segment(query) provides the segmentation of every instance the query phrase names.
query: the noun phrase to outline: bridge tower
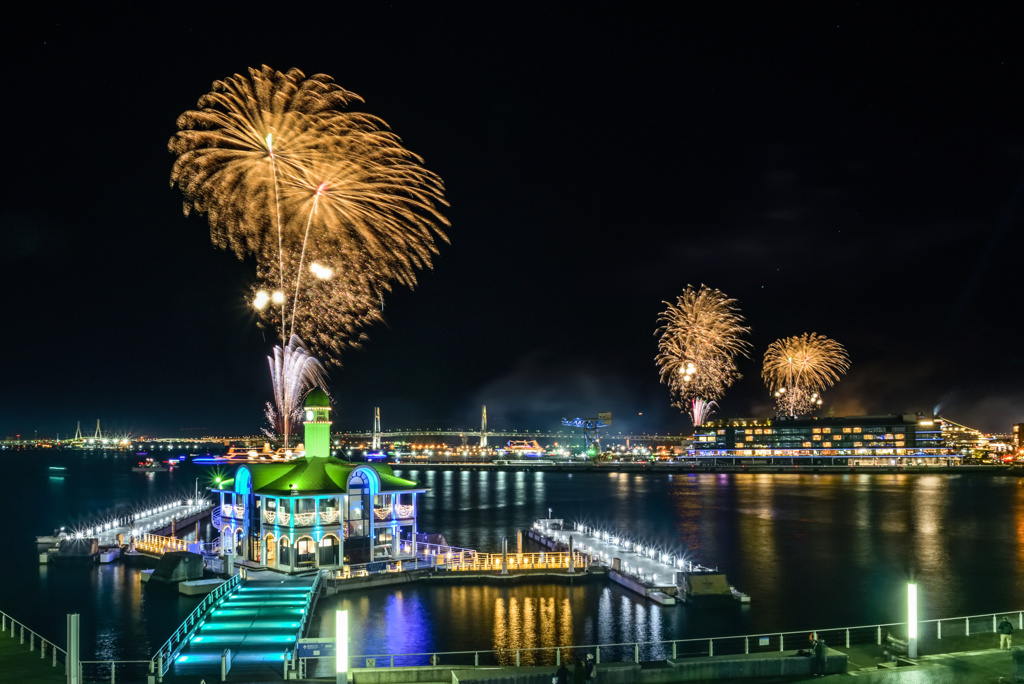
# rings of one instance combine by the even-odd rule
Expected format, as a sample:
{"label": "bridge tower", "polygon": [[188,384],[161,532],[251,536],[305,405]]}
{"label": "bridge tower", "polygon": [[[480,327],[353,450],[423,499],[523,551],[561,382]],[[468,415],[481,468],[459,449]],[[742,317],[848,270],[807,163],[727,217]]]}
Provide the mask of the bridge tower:
{"label": "bridge tower", "polygon": [[96,432],[95,430],[94,439],[98,440],[102,440],[102,433],[100,425],[100,419],[97,419]]}
{"label": "bridge tower", "polygon": [[77,425],[76,432],[74,439],[79,440],[83,439],[83,437],[81,431],[80,421],[77,421]]}
{"label": "bridge tower", "polygon": [[488,444],[487,423],[487,418],[486,405],[482,405],[482,412],[481,426],[480,439],[480,448],[486,448]]}
{"label": "bridge tower", "polygon": [[371,449],[376,452],[381,449],[381,438],[380,434],[381,430],[380,417],[380,407],[375,407],[372,437],[372,442]]}

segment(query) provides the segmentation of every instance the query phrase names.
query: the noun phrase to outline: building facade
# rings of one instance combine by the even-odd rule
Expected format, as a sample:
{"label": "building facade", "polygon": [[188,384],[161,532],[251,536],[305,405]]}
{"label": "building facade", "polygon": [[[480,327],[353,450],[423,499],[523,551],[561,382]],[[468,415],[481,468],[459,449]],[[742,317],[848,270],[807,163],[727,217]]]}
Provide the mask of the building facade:
{"label": "building facade", "polygon": [[950,452],[944,443],[940,418],[910,414],[819,418],[727,419],[711,421],[696,428],[688,456],[697,458],[810,459],[818,458],[839,459],[946,459]]}
{"label": "building facade", "polygon": [[345,462],[330,455],[330,409],[328,395],[316,389],[306,398],[304,420],[305,455],[292,461],[267,463],[249,463],[238,467],[232,479],[221,482],[221,488],[212,490],[220,495],[219,524],[223,548],[233,549],[239,557],[280,571],[293,572],[355,564],[413,558],[417,528],[417,497],[428,490],[394,475],[389,465]]}

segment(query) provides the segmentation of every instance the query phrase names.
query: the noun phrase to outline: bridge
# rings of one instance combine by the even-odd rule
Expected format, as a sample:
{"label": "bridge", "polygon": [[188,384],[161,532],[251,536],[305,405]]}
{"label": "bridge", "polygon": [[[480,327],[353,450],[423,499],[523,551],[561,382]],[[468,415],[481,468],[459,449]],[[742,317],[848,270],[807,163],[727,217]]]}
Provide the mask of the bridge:
{"label": "bridge", "polygon": [[[357,431],[346,431],[339,433],[343,437],[369,440],[372,450],[379,450],[384,439],[395,441],[418,437],[449,438],[461,438],[464,443],[471,438],[477,439],[481,448],[486,448],[490,438],[551,440],[558,441],[585,441],[585,434],[572,431],[532,430],[488,430],[486,406],[482,406],[481,427],[477,429],[462,430],[458,429],[404,429],[385,431],[381,429],[379,406],[375,409],[373,430],[367,432]],[[622,441],[629,443],[647,443],[651,442],[682,443],[689,441],[690,435],[665,433],[620,433],[602,432],[601,436],[603,440]]]}

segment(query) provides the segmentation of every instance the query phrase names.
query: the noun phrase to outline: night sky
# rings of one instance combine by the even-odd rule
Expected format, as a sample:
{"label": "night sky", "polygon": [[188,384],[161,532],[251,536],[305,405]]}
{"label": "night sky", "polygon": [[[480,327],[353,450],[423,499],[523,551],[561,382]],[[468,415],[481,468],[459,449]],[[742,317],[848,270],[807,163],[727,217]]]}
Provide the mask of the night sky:
{"label": "night sky", "polygon": [[3,51],[3,201],[0,205],[0,270],[4,286],[0,435],[73,433],[76,422],[155,436],[255,433],[263,424],[262,405],[271,397],[266,358],[272,345],[244,305],[255,267],[211,246],[205,217],[183,217],[166,145],[180,113],[192,107],[214,80],[261,64],[327,74],[365,99],[363,109],[382,117],[447,185],[451,239],[414,291],[398,291],[384,302],[387,324],[369,329],[370,340],[330,372],[336,427],[369,430],[374,406],[381,407],[384,428],[476,426],[484,403],[493,428],[554,429],[561,419],[611,410],[620,430],[689,432],[690,420],[673,408],[655,367],[657,315],[688,284],[706,283],[737,299],[751,327],[755,351],[721,404],[720,416],[772,415],[759,367],[766,346],[779,337],[817,331],[846,345],[853,367],[824,400],[840,415],[932,411],[984,430],[1004,432],[1024,417],[1024,374],[1019,325],[1024,177],[1024,55],[1021,10],[1008,3],[877,4],[686,3],[605,11],[592,4],[282,4],[217,15],[192,3],[113,12],[82,3],[68,12],[51,2],[7,18]]}

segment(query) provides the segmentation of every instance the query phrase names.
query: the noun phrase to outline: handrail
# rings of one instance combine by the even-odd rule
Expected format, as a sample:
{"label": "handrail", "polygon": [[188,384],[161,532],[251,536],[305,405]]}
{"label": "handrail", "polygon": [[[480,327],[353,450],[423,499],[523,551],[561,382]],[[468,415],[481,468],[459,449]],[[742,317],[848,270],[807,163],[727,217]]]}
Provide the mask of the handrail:
{"label": "handrail", "polygon": [[301,632],[303,637],[307,636],[309,629],[312,624],[312,616],[314,615],[322,585],[323,580],[327,572],[326,570],[319,570],[310,591],[309,598],[307,602],[308,610],[303,614],[304,621],[301,628]]}
{"label": "handrail", "polygon": [[[808,647],[808,635],[813,634],[827,641],[832,648],[848,648],[855,644],[873,644],[882,647],[885,642],[885,632],[906,629],[907,622],[894,623],[841,627],[834,627],[754,634],[683,639],[521,648],[412,653],[394,653],[351,655],[349,661],[360,662],[373,657],[379,665],[390,660],[390,666],[394,667],[396,658],[427,659],[423,664],[435,663],[443,655],[445,664],[460,663],[459,657],[472,655],[474,665],[480,665],[480,655],[492,656],[492,661],[505,665],[541,662],[561,662],[562,653],[594,653],[600,664],[603,652],[607,663],[609,650],[620,649],[612,660],[627,661],[640,662],[641,649],[655,656],[656,660],[686,656],[721,656],[786,650],[788,636],[789,651]],[[993,613],[918,621],[918,639],[930,639],[930,648],[935,649],[943,636],[943,624],[959,628],[959,632],[946,627],[946,636],[971,636],[974,621],[973,634],[991,634],[996,632],[998,617],[1014,615],[1017,629],[1024,629],[1024,609]]]}
{"label": "handrail", "polygon": [[243,581],[241,573],[237,573],[209,593],[172,634],[169,638],[157,651],[150,660],[151,668],[155,668],[160,676],[166,673],[172,662],[173,658],[188,641],[192,635],[205,622],[206,614],[221,603],[225,597],[239,589]]}
{"label": "handrail", "polygon": [[[0,611],[0,634],[10,633],[10,638],[17,638],[19,634],[18,627],[20,627],[20,643],[24,645],[27,632],[29,639],[29,648],[30,652],[35,650],[36,641],[39,640],[40,654],[40,659],[45,659],[47,646],[50,645],[52,667],[56,667],[58,662],[66,663],[67,655],[66,650],[59,647],[51,640],[47,640],[38,633],[19,622],[7,613]],[[62,657],[58,658],[59,653]]]}

